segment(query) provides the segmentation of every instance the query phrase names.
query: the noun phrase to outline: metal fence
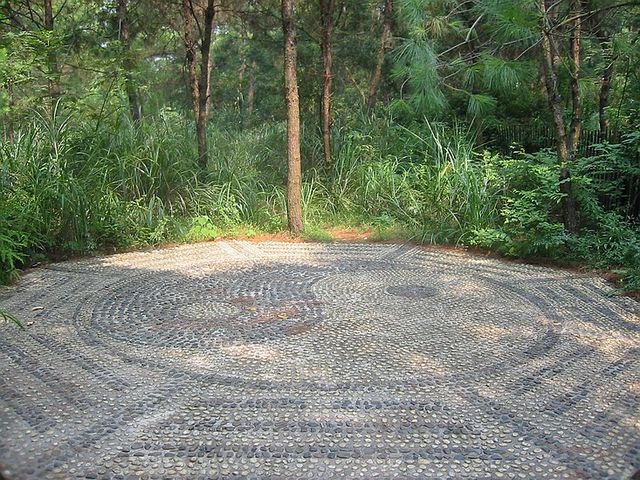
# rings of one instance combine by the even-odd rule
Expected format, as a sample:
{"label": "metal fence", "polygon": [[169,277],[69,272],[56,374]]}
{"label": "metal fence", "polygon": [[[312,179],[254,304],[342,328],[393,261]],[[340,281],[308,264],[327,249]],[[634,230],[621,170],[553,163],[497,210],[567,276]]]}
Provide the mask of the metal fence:
{"label": "metal fence", "polygon": [[[626,152],[631,164],[637,168],[592,173],[592,180],[603,186],[608,185],[609,189],[603,189],[599,199],[604,208],[611,210],[621,210],[635,220],[640,220],[640,152]],[[515,124],[501,126],[493,131],[487,133],[487,139],[492,148],[504,153],[510,153],[515,148],[531,153],[548,148],[554,149],[556,145],[554,129],[549,124],[534,124],[528,125]],[[601,152],[598,146],[604,143],[617,144],[621,141],[619,132],[612,130],[583,130],[578,147],[577,153],[580,158],[595,157]]]}
{"label": "metal fence", "polygon": [[[490,134],[492,143],[496,148],[506,153],[515,145],[521,148],[526,152],[531,153],[546,148],[555,148],[556,144],[554,129],[549,124],[539,124],[523,125],[515,124],[499,126],[495,131]],[[578,155],[581,157],[588,157],[597,155],[598,151],[596,145],[606,142],[612,144],[620,143],[620,136],[618,132],[613,130],[583,130],[580,139],[578,147]]]}

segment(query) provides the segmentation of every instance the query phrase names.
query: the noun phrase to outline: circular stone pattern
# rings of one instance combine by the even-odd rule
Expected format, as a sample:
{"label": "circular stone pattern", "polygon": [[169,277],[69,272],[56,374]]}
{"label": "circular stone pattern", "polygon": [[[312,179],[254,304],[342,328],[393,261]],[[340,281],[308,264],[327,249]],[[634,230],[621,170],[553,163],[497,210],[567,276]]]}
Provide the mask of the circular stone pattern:
{"label": "circular stone pattern", "polygon": [[[527,360],[526,353],[548,335],[550,326],[543,321],[548,305],[542,302],[537,303],[481,276],[471,279],[457,278],[446,271],[440,272],[436,266],[418,268],[398,262],[369,262],[367,266],[343,273],[339,272],[320,281],[313,290],[332,317],[334,351],[321,354],[328,366],[340,364],[341,377],[354,383],[371,382],[378,384],[391,384],[408,381],[429,383],[437,377],[448,376],[462,377],[475,376],[487,369],[496,372]],[[332,352],[347,353],[351,361],[342,365]]]}
{"label": "circular stone pattern", "polygon": [[603,281],[573,273],[403,245],[255,243],[227,241],[64,263],[28,273],[17,285],[0,293],[0,304],[23,321],[25,332],[9,324],[0,324],[0,473],[8,479],[222,478],[629,479],[640,466],[640,310],[633,300],[612,296]]}
{"label": "circular stone pattern", "polygon": [[320,305],[312,300],[310,289],[317,276],[311,271],[291,269],[286,272],[272,267],[256,267],[222,274],[215,272],[186,278],[165,273],[143,273],[133,279],[128,278],[107,288],[101,296],[87,305],[82,315],[77,317],[79,327],[98,341],[122,343],[114,349],[130,356],[132,347],[160,347],[204,349],[214,349],[234,341],[260,342],[312,326],[321,320]]}
{"label": "circular stone pattern", "polygon": [[208,325],[216,326],[220,324],[220,320],[225,318],[237,316],[241,312],[238,307],[229,303],[212,301],[198,301],[194,299],[192,302],[176,308],[174,319],[181,324],[192,322],[196,324],[201,328]]}
{"label": "circular stone pattern", "polygon": [[412,299],[424,299],[437,296],[438,291],[436,288],[429,286],[417,284],[418,285],[391,285],[386,288],[386,293],[397,296]]}

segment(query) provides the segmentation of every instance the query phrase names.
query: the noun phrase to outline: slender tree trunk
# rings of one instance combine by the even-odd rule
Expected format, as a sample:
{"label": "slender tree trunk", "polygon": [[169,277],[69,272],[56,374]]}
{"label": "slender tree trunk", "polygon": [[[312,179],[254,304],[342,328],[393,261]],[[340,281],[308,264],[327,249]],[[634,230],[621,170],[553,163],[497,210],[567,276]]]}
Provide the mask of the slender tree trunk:
{"label": "slender tree trunk", "polygon": [[210,105],[210,79],[212,63],[211,62],[210,52],[214,26],[215,9],[214,0],[208,0],[204,15],[203,35],[202,35],[200,63],[200,76],[198,84],[199,90],[198,98],[199,102],[196,125],[198,144],[199,165],[203,171],[207,169],[208,159],[207,123]]}
{"label": "slender tree trunk", "polygon": [[609,130],[609,121],[606,110],[609,105],[609,100],[611,85],[611,80],[613,76],[614,66],[612,62],[607,65],[604,71],[600,81],[599,104],[598,114],[599,116],[599,129],[603,133]]}
{"label": "slender tree trunk", "polygon": [[134,65],[130,57],[130,42],[129,17],[128,13],[127,0],[118,0],[117,8],[119,27],[119,39],[122,45],[124,57],[123,63],[124,71],[125,88],[128,99],[131,115],[134,123],[138,124],[142,116],[142,107],[137,89],[135,86],[132,76]]}
{"label": "slender tree trunk", "polygon": [[293,19],[294,6],[292,0],[281,0],[281,9],[284,40],[284,69],[285,97],[287,109],[287,150],[288,168],[287,191],[287,210],[290,233],[297,234],[302,232],[303,228],[301,190],[301,166],[299,101],[296,69],[297,61],[295,25]]}
{"label": "slender tree trunk", "polygon": [[[543,22],[544,20],[542,39],[543,67],[545,86],[545,90],[555,127],[557,148],[560,161],[565,165],[569,158],[567,148],[567,138],[563,115],[562,99],[560,95],[558,72],[559,56],[555,37],[551,32],[551,22],[548,14],[544,14]],[[546,12],[547,6],[545,0],[540,0],[541,11]]]}
{"label": "slender tree trunk", "polygon": [[249,75],[248,88],[246,102],[246,117],[248,121],[252,115],[254,109],[256,88],[256,83],[257,63],[255,59],[252,59],[249,70]]}
{"label": "slender tree trunk", "polygon": [[567,140],[568,162],[561,170],[560,178],[561,182],[561,190],[565,195],[563,199],[563,213],[565,226],[570,233],[577,233],[579,229],[576,199],[573,193],[570,169],[576,157],[582,130],[582,102],[579,83],[581,68],[582,12],[582,0],[572,0],[573,31],[570,40],[570,81],[572,105],[570,128]]}
{"label": "slender tree trunk", "polygon": [[197,69],[197,48],[193,33],[193,13],[190,4],[190,0],[183,0],[184,34],[183,40],[185,48],[185,52],[188,81],[188,87],[194,115],[194,119],[198,119],[199,101],[199,91]]}
{"label": "slender tree trunk", "polygon": [[[600,28],[597,32],[597,37],[599,41],[604,59],[608,62],[604,70],[600,79],[599,101],[598,108],[599,128],[602,135],[609,130],[609,121],[606,110],[609,105],[609,99],[611,87],[611,81],[613,76],[616,57],[610,54],[610,46],[611,38],[604,28]],[[599,20],[603,22],[604,18]]]}
{"label": "slender tree trunk", "polygon": [[393,20],[393,0],[385,0],[382,29],[380,40],[380,46],[378,52],[376,66],[373,72],[370,83],[367,99],[367,107],[369,110],[374,107],[377,99],[377,95],[382,78],[385,56],[391,40],[391,36]]}
{"label": "slender tree trunk", "polygon": [[332,39],[334,24],[333,14],[335,7],[335,0],[319,0],[321,20],[321,48],[323,68],[323,83],[321,99],[321,115],[324,161],[325,165],[331,164],[331,102],[333,74],[332,69],[333,60]]}
{"label": "slender tree trunk", "polygon": [[578,62],[573,65],[572,76],[572,88],[573,116],[569,133],[565,127],[558,75],[558,68],[560,61],[555,21],[556,15],[557,3],[549,10],[546,0],[540,0],[540,10],[543,16],[542,37],[543,68],[545,80],[545,88],[554,123],[557,148],[560,165],[560,190],[564,195],[562,206],[563,222],[568,231],[574,233],[578,231],[577,211],[575,199],[572,190],[571,176],[569,166],[574,157],[581,126],[580,118],[581,108],[579,90],[573,88],[579,78],[580,44],[580,36],[579,31],[573,35],[571,43],[572,59]]}
{"label": "slender tree trunk", "polygon": [[193,33],[194,19],[196,15],[191,0],[183,0],[184,32],[184,40],[189,88],[195,118],[198,149],[198,164],[203,172],[207,170],[208,158],[207,123],[210,105],[210,79],[212,66],[211,57],[211,45],[213,37],[215,10],[214,0],[208,0],[204,12],[204,18],[201,27],[200,56],[198,69],[198,49]]}
{"label": "slender tree trunk", "polygon": [[[48,73],[49,77],[48,82],[48,93],[52,100],[55,103],[61,92],[60,85],[60,70],[55,49],[49,47],[47,54]],[[54,30],[54,17],[53,13],[52,0],[44,0],[44,25],[46,31],[53,32]]]}
{"label": "slender tree trunk", "polygon": [[573,25],[573,30],[570,39],[570,73],[571,101],[572,111],[569,135],[569,143],[568,147],[571,161],[576,154],[582,130],[582,102],[579,83],[581,70],[582,12],[581,5],[581,0],[572,0],[572,11],[571,15],[575,18]]}
{"label": "slender tree trunk", "polygon": [[238,70],[237,89],[237,102],[238,110],[240,111],[244,105],[245,100],[243,95],[245,74],[247,70],[247,57],[244,53],[241,56],[241,62],[240,66]]}

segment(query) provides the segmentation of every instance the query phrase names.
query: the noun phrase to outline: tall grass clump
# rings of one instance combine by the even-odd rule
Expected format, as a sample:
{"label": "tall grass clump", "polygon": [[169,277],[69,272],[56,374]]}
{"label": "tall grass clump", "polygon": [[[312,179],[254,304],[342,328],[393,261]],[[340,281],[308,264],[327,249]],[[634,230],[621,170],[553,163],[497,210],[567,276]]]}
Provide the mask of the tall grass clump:
{"label": "tall grass clump", "polygon": [[474,230],[494,224],[497,216],[499,182],[488,161],[488,153],[480,154],[474,151],[474,140],[471,134],[459,127],[449,130],[425,121],[423,133],[407,129],[407,133],[419,140],[422,145],[422,156],[413,160],[413,170],[420,209],[418,214],[421,227],[420,239],[425,242],[465,243]]}
{"label": "tall grass clump", "polygon": [[341,134],[335,148],[332,164],[322,179],[320,191],[326,199],[326,208],[333,214],[339,216],[347,212],[356,213],[366,222],[398,223],[408,228],[423,242],[465,242],[474,230],[494,223],[497,216],[497,204],[499,185],[486,154],[482,155],[474,151],[472,135],[459,128],[451,130],[425,122],[407,127],[390,124],[388,119],[378,123],[370,122],[363,129]]}
{"label": "tall grass clump", "polygon": [[[127,119],[121,120],[114,125],[106,125],[93,136],[93,141],[88,142],[89,147],[84,152],[89,178],[99,182],[105,181],[109,188],[119,194],[123,200],[149,199],[158,198],[169,212],[185,212],[185,195],[197,181],[196,148],[185,123],[177,113],[169,110],[161,112],[158,116],[147,118],[144,123],[135,126]],[[92,136],[92,132],[84,130],[79,133],[83,140]]]}
{"label": "tall grass clump", "polygon": [[87,186],[83,182],[84,177],[73,139],[68,135],[69,118],[56,108],[48,118],[41,114],[36,114],[30,127],[16,133],[14,143],[2,143],[2,168],[10,173],[5,178],[5,192],[2,198],[2,209],[8,211],[8,217],[13,225],[14,232],[21,231],[30,247],[41,246],[46,248],[74,241],[78,244],[86,242],[88,237],[89,224],[92,211]]}
{"label": "tall grass clump", "polygon": [[[283,224],[286,167],[284,141],[285,123],[277,122],[240,131],[213,124],[209,132],[210,150],[209,169],[205,174],[199,170],[192,122],[176,111],[167,108],[137,124],[121,116],[101,117],[97,123],[85,121],[88,117],[78,110],[68,110],[60,102],[54,108],[33,112],[31,121],[16,130],[14,141],[0,140],[0,282],[7,282],[28,259],[50,253],[82,253],[100,248],[138,246],[166,241],[195,240],[214,237],[224,230],[240,225],[254,225],[267,230],[280,230]],[[305,184],[305,191],[316,191],[314,184]],[[312,203],[309,192],[304,197]]]}
{"label": "tall grass clump", "polygon": [[[332,161],[330,165],[317,164],[306,172],[303,188],[303,201],[306,220],[316,224],[340,224],[397,227],[409,232],[422,241],[459,243],[467,240],[475,228],[493,224],[497,215],[498,185],[486,157],[474,151],[472,135],[459,129],[451,131],[441,126],[434,126],[426,122],[405,127],[397,124],[388,116],[376,118],[366,115],[354,122],[335,125],[332,138]],[[309,152],[316,151],[310,145]],[[308,146],[314,142],[307,140]]]}

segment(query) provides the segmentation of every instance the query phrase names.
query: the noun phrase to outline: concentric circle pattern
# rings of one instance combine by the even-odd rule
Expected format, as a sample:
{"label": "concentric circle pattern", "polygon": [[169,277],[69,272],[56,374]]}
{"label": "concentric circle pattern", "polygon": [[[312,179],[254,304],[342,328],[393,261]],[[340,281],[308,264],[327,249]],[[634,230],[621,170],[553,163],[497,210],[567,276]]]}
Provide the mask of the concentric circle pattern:
{"label": "concentric circle pattern", "polygon": [[239,478],[626,479],[640,467],[640,325],[638,303],[613,295],[601,279],[578,274],[402,245],[257,243],[226,241],[57,264],[28,273],[17,286],[0,291],[0,306],[14,312],[25,324],[24,332],[7,323],[0,326],[0,472],[9,479]]}

